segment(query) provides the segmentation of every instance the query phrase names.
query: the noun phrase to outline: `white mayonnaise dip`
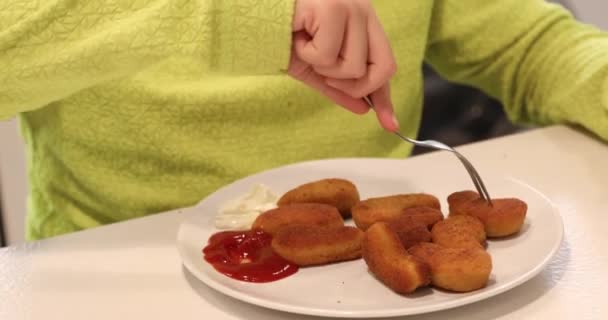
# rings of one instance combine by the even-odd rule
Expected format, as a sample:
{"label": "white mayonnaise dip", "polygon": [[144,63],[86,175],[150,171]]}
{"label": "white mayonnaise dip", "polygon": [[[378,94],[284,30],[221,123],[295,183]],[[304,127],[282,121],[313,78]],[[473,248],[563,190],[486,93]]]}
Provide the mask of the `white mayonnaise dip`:
{"label": "white mayonnaise dip", "polygon": [[238,198],[232,200],[224,204],[215,218],[215,227],[219,229],[242,230],[250,228],[257,216],[266,211],[277,207],[276,203],[278,199],[276,195],[272,193],[268,187],[262,184],[258,184],[253,186],[248,193]]}

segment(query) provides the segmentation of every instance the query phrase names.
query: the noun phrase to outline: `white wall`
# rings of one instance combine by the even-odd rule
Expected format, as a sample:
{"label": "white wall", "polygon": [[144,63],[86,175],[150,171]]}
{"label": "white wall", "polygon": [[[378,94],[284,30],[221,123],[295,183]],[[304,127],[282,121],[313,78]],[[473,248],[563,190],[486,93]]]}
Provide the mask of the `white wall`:
{"label": "white wall", "polygon": [[604,30],[608,30],[608,0],[569,0],[568,4],[573,8],[579,19],[585,22],[596,25]]}
{"label": "white wall", "polygon": [[18,127],[16,119],[9,121],[0,121],[0,190],[4,228],[3,231],[8,244],[15,244],[24,241],[24,222],[26,210],[26,200],[27,188],[24,149],[21,137],[18,133]]}

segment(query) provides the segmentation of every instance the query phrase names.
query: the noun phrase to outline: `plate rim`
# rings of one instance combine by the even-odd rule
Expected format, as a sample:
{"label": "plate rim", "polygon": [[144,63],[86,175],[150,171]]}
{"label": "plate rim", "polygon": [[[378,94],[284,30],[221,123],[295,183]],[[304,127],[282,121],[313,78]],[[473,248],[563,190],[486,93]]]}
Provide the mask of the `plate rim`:
{"label": "plate rim", "polygon": [[[542,261],[533,268],[522,274],[516,280],[512,281],[493,290],[467,296],[457,300],[444,302],[439,308],[433,305],[428,305],[417,307],[408,306],[406,313],[403,309],[391,309],[384,311],[350,311],[319,309],[320,308],[287,305],[248,295],[218,283],[205,274],[199,271],[197,267],[191,265],[190,260],[185,258],[187,255],[180,244],[185,229],[184,226],[192,220],[187,218],[180,223],[176,237],[176,246],[183,264],[189,272],[205,285],[230,298],[268,309],[295,314],[335,318],[380,318],[410,316],[446,310],[471,304],[497,296],[525,283],[542,272],[557,254],[564,240],[564,225],[559,208],[552,202],[550,198],[528,183],[514,177],[505,175],[503,178],[524,186],[545,201],[551,209],[551,214],[555,217],[558,224],[556,229],[558,239],[544,257]],[[191,209],[197,208],[211,196],[230,188],[236,183],[244,179],[251,178],[296,166],[313,165],[319,163],[349,161],[372,161],[403,162],[403,159],[365,158],[334,158],[328,159],[299,162],[262,171],[236,180],[214,191],[197,203]]]}

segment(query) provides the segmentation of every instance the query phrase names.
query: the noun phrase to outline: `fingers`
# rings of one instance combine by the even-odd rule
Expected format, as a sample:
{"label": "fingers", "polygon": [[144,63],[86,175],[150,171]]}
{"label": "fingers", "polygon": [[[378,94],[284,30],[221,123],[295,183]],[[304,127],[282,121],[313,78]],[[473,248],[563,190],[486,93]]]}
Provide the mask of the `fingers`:
{"label": "fingers", "polygon": [[390,93],[389,82],[396,71],[396,64],[388,39],[374,11],[370,0],[296,0],[296,5],[293,23],[293,50],[289,70],[289,74],[328,97],[336,103],[353,112],[362,114],[370,109],[361,97],[371,96],[375,104],[375,112],[382,127],[392,132],[399,129],[394,116]]}
{"label": "fingers", "polygon": [[351,97],[347,94],[329,86],[325,82],[324,78],[316,73],[310,68],[310,73],[307,80],[303,81],[308,85],[317,90],[339,105],[349,110],[354,113],[359,114],[364,114],[368,112],[369,108],[365,102],[360,99],[356,99]]}
{"label": "fingers", "polygon": [[371,99],[374,105],[374,110],[376,114],[378,120],[382,127],[388,131],[395,132],[399,130],[399,125],[394,113],[392,102],[390,95],[390,88],[389,84],[386,84],[379,89],[371,94]]}
{"label": "fingers", "polygon": [[343,92],[329,86],[325,82],[325,78],[314,71],[311,66],[302,61],[293,53],[288,71],[289,75],[318,91],[339,105],[352,112],[358,114],[366,114],[369,110],[368,105],[362,100],[353,98]]}
{"label": "fingers", "polygon": [[347,18],[347,10],[333,9],[335,10],[319,11],[319,18],[313,19],[304,26],[310,38],[300,37],[294,40],[294,46],[296,54],[304,61],[312,65],[321,66],[330,66],[335,65],[341,51]]}
{"label": "fingers", "polygon": [[396,72],[396,63],[388,39],[381,26],[376,16],[372,15],[369,21],[369,59],[370,63],[368,67],[367,72],[363,77],[356,79],[341,79],[331,78],[326,81],[328,85],[346,93],[355,98],[361,98],[370,94],[385,85]]}
{"label": "fingers", "polygon": [[363,77],[367,72],[368,51],[367,14],[356,6],[353,13],[349,15],[343,44],[337,64],[330,67],[318,66],[313,67],[317,73],[326,77],[338,79],[355,79]]}

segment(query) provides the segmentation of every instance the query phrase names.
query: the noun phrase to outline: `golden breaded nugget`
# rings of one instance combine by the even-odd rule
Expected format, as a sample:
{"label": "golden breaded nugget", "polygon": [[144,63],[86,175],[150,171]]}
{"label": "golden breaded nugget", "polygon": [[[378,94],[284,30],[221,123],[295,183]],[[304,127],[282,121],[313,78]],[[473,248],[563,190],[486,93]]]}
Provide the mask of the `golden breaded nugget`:
{"label": "golden breaded nugget", "polygon": [[407,215],[403,215],[398,218],[387,223],[391,228],[396,233],[405,249],[406,249],[420,242],[430,242],[432,238],[431,232],[428,229],[426,225],[422,223],[415,217]]}
{"label": "golden breaded nugget", "polygon": [[[450,215],[470,215],[479,218],[484,224],[487,237],[502,237],[511,235],[519,232],[524,222],[527,211],[527,204],[521,200],[514,198],[493,199],[491,206],[475,193],[470,191],[466,193],[469,197],[467,201],[457,197],[457,201],[452,198],[454,204],[450,204]],[[472,192],[477,196],[472,199]],[[447,201],[450,202],[450,196]]]}
{"label": "golden breaded nugget", "polygon": [[420,242],[430,242],[432,238],[431,232],[427,229],[432,226],[437,222],[443,220],[443,215],[440,210],[428,207],[414,207],[410,208],[404,209],[400,215],[394,219],[386,221],[392,229],[396,232],[402,243],[406,249]]}
{"label": "golden breaded nugget", "polygon": [[357,259],[361,257],[361,244],[364,232],[357,228],[346,226],[329,228],[305,226],[293,226],[282,228],[277,232],[272,241],[272,249],[278,254],[285,259],[300,266],[306,266],[326,264],[342,261]]}
{"label": "golden breaded nugget", "polygon": [[412,208],[407,208],[402,211],[402,215],[410,216],[415,222],[425,224],[429,229],[436,223],[444,219],[442,212],[438,209],[430,207],[410,207]]}
{"label": "golden breaded nugget", "polygon": [[411,247],[407,250],[409,254],[411,254],[415,256],[425,263],[429,263],[428,262],[434,254],[443,249],[443,247],[434,243],[427,242],[423,242]]}
{"label": "golden breaded nugget", "polygon": [[322,227],[340,227],[344,225],[344,221],[336,208],[332,206],[323,204],[302,203],[287,205],[266,211],[257,217],[252,226],[252,229],[260,229],[274,236],[280,229],[287,226],[304,225]]}
{"label": "golden breaded nugget", "polygon": [[447,199],[449,208],[449,214],[452,214],[454,212],[461,212],[463,207],[463,206],[467,206],[469,202],[475,199],[480,199],[479,194],[474,191],[466,190],[464,191],[455,192],[449,195]]}
{"label": "golden breaded nugget", "polygon": [[374,198],[361,201],[352,207],[352,215],[355,223],[360,229],[365,230],[376,222],[393,220],[401,215],[405,209],[415,207],[428,207],[440,210],[440,205],[439,200],[435,197],[428,194],[419,193],[417,194],[405,194]]}
{"label": "golden breaded nugget", "polygon": [[421,243],[409,249],[410,253],[426,263],[430,267],[433,285],[440,288],[457,292],[470,292],[482,288],[486,286],[492,269],[492,263],[491,256],[485,251],[481,249],[471,248],[444,248],[438,245],[431,243]]}
{"label": "golden breaded nugget", "polygon": [[366,232],[362,244],[362,255],[370,271],[382,282],[389,288],[398,293],[410,293],[421,287],[428,285],[430,281],[429,267],[418,259],[411,255],[405,250],[398,237],[388,224],[381,222],[373,224]]}
{"label": "golden breaded nugget", "polygon": [[473,248],[484,249],[486,237],[484,225],[478,218],[466,215],[452,215],[446,219],[435,224],[432,229],[432,242],[447,248]]}
{"label": "golden breaded nugget", "polygon": [[294,203],[321,203],[331,205],[337,208],[344,218],[350,217],[351,213],[351,208],[360,200],[359,193],[355,185],[350,181],[342,179],[333,178],[331,179],[325,179],[304,184],[297,187],[285,193],[278,201],[278,206],[281,206]]}

